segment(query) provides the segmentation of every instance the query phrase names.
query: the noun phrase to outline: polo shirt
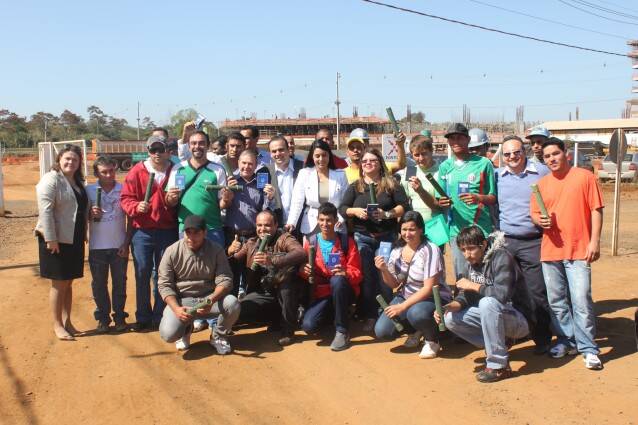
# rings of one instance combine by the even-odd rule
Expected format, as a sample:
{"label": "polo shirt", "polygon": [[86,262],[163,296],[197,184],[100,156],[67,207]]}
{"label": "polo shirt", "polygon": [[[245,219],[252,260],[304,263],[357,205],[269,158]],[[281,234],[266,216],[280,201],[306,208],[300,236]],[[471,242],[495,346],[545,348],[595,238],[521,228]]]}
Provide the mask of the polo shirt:
{"label": "polo shirt", "polygon": [[226,226],[236,231],[254,231],[256,228],[256,217],[259,212],[268,208],[270,204],[262,189],[257,189],[257,183],[256,174],[253,174],[252,178],[247,181],[236,172],[234,176],[242,190],[234,192],[232,204],[227,210],[226,219]]}
{"label": "polo shirt", "polygon": [[[412,188],[409,182],[405,178],[407,171],[410,166],[409,166],[397,173],[401,179],[401,184],[410,200],[411,198],[412,209],[420,213],[425,223],[433,217],[440,214],[440,212],[433,213],[431,209]],[[415,166],[416,170],[416,175],[425,191],[435,198],[437,196],[437,192],[425,176],[427,173],[431,173],[436,179],[439,167],[436,161],[430,168],[425,170],[418,166]]]}
{"label": "polo shirt", "polygon": [[524,169],[518,174],[513,173],[508,167],[501,167],[495,171],[499,212],[499,228],[508,236],[527,238],[540,237],[543,230],[538,227],[532,222],[529,211],[529,207],[530,197],[532,193],[531,185],[550,172],[546,166],[537,162],[533,162],[528,160]]}

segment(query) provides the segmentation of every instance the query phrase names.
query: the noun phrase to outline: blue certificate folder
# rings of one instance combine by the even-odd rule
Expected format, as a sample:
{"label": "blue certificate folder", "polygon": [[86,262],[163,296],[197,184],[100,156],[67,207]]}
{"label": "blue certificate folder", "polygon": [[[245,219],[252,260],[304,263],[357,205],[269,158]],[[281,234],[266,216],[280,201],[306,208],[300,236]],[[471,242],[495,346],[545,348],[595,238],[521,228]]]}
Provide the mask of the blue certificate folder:
{"label": "blue certificate folder", "polygon": [[175,175],[175,187],[182,191],[185,189],[185,175],[180,174],[176,174],[178,175]]}
{"label": "blue certificate folder", "polygon": [[383,257],[386,263],[388,262],[391,253],[392,247],[392,243],[390,242],[380,242],[380,245],[377,254],[378,255]]}
{"label": "blue certificate folder", "polygon": [[257,183],[256,187],[259,189],[262,189],[268,184],[269,180],[269,174],[265,173],[257,173],[256,177],[257,179]]}
{"label": "blue certificate folder", "polygon": [[341,254],[339,253],[329,253],[328,256],[326,266],[331,270],[335,268],[336,266],[340,264],[341,258]]}

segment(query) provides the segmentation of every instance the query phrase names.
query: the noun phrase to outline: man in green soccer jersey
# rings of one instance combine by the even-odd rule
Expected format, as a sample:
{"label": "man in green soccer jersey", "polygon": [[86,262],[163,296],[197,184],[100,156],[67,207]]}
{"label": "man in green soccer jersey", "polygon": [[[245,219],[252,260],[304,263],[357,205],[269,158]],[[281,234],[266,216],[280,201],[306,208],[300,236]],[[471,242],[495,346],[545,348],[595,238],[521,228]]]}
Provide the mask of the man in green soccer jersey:
{"label": "man in green soccer jersey", "polygon": [[455,276],[457,280],[461,278],[466,265],[464,257],[456,243],[456,237],[461,229],[473,225],[478,226],[486,236],[493,231],[493,224],[488,206],[496,203],[496,187],[493,166],[490,160],[470,153],[468,147],[470,139],[468,129],[461,123],[453,123],[445,135],[453,155],[442,163],[439,168],[438,181],[442,188],[446,191],[447,197],[439,197],[438,202],[440,207],[447,208],[450,226],[450,247],[452,252]]}
{"label": "man in green soccer jersey", "polygon": [[221,210],[230,206],[233,194],[229,189],[207,190],[207,185],[227,185],[226,176],[222,166],[209,161],[206,156],[210,143],[208,135],[202,131],[196,131],[190,135],[188,142],[191,157],[174,168],[171,173],[167,187],[171,190],[180,189],[178,212],[178,218],[180,237],[183,237],[183,222],[189,215],[197,215],[203,217],[207,226],[207,238],[223,247],[225,242],[222,226]]}

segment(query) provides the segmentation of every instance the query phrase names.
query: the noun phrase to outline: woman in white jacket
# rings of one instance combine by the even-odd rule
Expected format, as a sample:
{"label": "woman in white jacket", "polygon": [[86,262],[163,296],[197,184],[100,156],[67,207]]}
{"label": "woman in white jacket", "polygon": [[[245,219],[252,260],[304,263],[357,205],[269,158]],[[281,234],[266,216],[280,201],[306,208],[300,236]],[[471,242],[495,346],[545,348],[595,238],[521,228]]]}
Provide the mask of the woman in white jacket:
{"label": "woman in white jacket", "polygon": [[[348,186],[347,178],[343,170],[336,169],[332,152],[329,145],[324,140],[316,140],[312,143],[304,168],[300,170],[294,185],[290,210],[285,228],[290,233],[296,228],[299,218],[303,214],[299,228],[299,232],[304,235],[312,234],[317,228],[318,207],[323,203],[330,202],[338,208]],[[343,219],[340,215],[337,227],[343,226]]]}

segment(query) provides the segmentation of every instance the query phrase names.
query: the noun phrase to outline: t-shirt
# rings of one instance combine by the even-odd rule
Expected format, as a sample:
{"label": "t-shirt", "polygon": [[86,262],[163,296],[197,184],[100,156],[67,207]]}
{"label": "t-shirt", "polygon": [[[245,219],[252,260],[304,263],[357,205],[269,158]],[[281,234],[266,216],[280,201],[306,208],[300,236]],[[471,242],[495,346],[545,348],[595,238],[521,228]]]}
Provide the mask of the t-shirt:
{"label": "t-shirt", "polygon": [[159,171],[153,168],[151,164],[150,160],[146,159],[143,163],[146,169],[149,173],[154,173],[154,180],[156,184],[161,185],[161,184],[165,177],[166,172],[164,171]]}
{"label": "t-shirt", "polygon": [[415,253],[410,263],[403,260],[401,256],[402,247],[393,249],[388,260],[388,268],[391,274],[401,281],[405,279],[405,283],[400,291],[402,296],[406,299],[413,294],[423,288],[424,280],[430,278],[438,273],[438,280],[434,283],[439,285],[439,290],[442,298],[448,300],[451,298],[451,292],[445,281],[445,268],[442,255],[439,247],[429,241],[421,245]]}
{"label": "t-shirt", "polygon": [[[420,213],[425,223],[433,217],[440,214],[440,212],[433,213],[432,210],[411,187],[410,183],[405,177],[408,171],[412,166],[409,166],[397,173],[401,178],[401,184],[412,203],[412,209]],[[418,166],[414,166],[416,173],[416,177],[420,180],[421,184],[425,191],[434,197],[437,197],[437,192],[425,176],[427,173],[431,173],[436,180],[438,173],[438,164],[434,163],[432,167],[424,170]]]}
{"label": "t-shirt", "polygon": [[183,194],[182,192],[178,212],[178,217],[179,231],[183,231],[184,220],[191,215],[198,215],[204,217],[208,229],[221,229],[222,225],[221,214],[219,206],[219,201],[221,194],[219,190],[207,191],[206,185],[226,185],[226,179],[224,169],[220,165],[210,162],[204,165],[196,180],[197,170],[187,161],[183,161],[179,166],[175,167],[171,172],[167,186],[167,189],[175,187],[175,176],[178,174],[185,176],[185,187],[189,187]]}
{"label": "t-shirt", "polygon": [[[120,197],[122,189],[122,185],[116,182],[114,187],[109,193],[102,189],[101,202],[101,208],[103,212],[102,218],[98,222],[89,218],[89,250],[102,249],[117,249],[121,247],[125,240],[126,236],[126,221],[125,214],[120,203]],[[90,205],[92,206],[96,205],[96,189],[101,186],[97,183],[86,186],[86,190]]]}
{"label": "t-shirt", "polygon": [[[548,213],[554,216],[554,228],[544,231],[541,246],[541,261],[580,260],[584,259],[591,236],[591,211],[604,207],[601,190],[595,177],[590,171],[571,166],[566,175],[560,178],[550,174],[540,179],[537,184]],[[533,193],[530,199],[530,212],[533,216],[537,216],[541,213]]]}
{"label": "t-shirt", "polygon": [[439,166],[438,182],[450,197],[452,201],[450,209],[450,236],[455,237],[462,228],[475,224],[487,235],[493,231],[493,224],[490,214],[490,209],[485,205],[480,204],[466,205],[459,197],[459,186],[466,186],[469,193],[488,195],[496,195],[496,189],[493,165],[489,159],[475,155],[471,155],[466,161],[460,160],[453,157],[447,159]]}
{"label": "t-shirt", "polygon": [[321,251],[324,262],[326,265],[328,262],[329,254],[332,253],[335,242],[334,240],[324,240],[321,235],[322,234],[317,234],[317,241],[319,248]]}

